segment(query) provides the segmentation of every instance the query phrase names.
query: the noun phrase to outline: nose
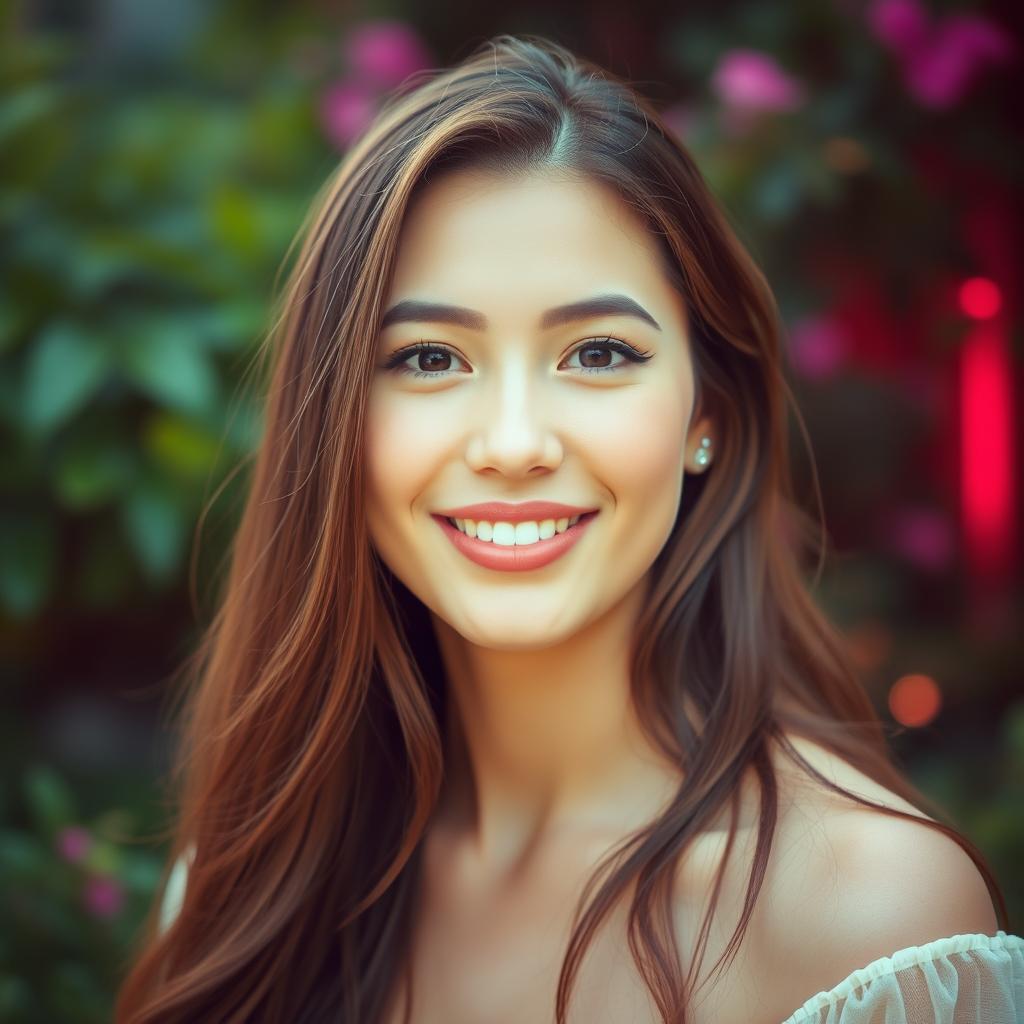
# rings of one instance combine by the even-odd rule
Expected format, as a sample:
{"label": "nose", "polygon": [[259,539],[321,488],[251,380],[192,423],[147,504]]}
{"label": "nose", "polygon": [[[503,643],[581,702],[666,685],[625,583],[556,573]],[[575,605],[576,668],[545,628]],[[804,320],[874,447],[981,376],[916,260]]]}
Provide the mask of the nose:
{"label": "nose", "polygon": [[552,470],[559,465],[563,457],[563,449],[554,420],[557,415],[552,398],[530,379],[528,369],[522,363],[505,367],[494,379],[492,388],[482,389],[466,451],[467,461],[474,470],[480,472],[490,469],[507,476],[523,476],[542,469]]}

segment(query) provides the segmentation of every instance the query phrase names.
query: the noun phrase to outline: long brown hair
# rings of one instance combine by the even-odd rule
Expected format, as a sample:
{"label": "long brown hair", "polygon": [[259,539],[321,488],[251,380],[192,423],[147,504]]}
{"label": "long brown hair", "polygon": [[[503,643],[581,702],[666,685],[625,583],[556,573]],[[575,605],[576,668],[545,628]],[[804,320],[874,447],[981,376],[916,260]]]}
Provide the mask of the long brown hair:
{"label": "long brown hair", "polygon": [[[633,883],[629,945],[665,1021],[685,1021],[686,992],[674,935],[664,926],[675,866],[690,842],[731,804],[734,841],[740,781],[752,767],[762,788],[757,845],[741,921],[717,967],[736,952],[760,889],[777,821],[777,779],[769,754],[775,743],[818,782],[865,806],[939,829],[963,846],[986,878],[1006,928],[1006,903],[980,851],[952,826],[870,802],[824,779],[781,734],[811,738],[935,819],[945,816],[895,768],[884,728],[838,632],[816,605],[803,571],[817,543],[819,576],[826,542],[794,499],[788,458],[787,409],[804,429],[785,379],[780,320],[768,283],[735,236],[688,152],[651,105],[628,84],[546,38],[498,35],[452,69],[423,73],[413,89],[391,95],[369,131],[349,150],[313,206],[260,359],[266,388],[264,429],[216,615],[186,667],[181,744],[171,773],[177,800],[171,859],[193,854],[183,903],[173,924],[161,934],[155,906],[117,1001],[117,1024],[181,1020],[378,1023],[406,968],[422,838],[441,786],[445,740],[445,672],[426,610],[378,558],[369,540],[364,511],[364,419],[380,320],[404,214],[430,170],[470,166],[516,175],[543,168],[562,170],[610,185],[648,223],[688,311],[699,406],[718,426],[714,471],[688,479],[673,531],[651,570],[647,603],[636,629],[631,665],[633,696],[650,739],[679,765],[686,779],[663,815],[611,852],[584,891],[559,980],[556,1021],[563,1024],[579,963],[596,930]],[[684,694],[702,716],[699,731],[684,710]],[[705,937],[717,902],[717,891],[700,931]]]}

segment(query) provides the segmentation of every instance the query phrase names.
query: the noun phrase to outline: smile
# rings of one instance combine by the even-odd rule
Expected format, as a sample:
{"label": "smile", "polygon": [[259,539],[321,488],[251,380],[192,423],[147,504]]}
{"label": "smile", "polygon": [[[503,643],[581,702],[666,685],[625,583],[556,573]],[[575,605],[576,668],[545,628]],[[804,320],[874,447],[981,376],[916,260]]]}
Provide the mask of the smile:
{"label": "smile", "polygon": [[483,520],[461,519],[448,517],[448,521],[466,535],[501,546],[525,546],[549,539],[575,525],[582,516],[575,515],[571,517],[512,523],[505,521],[492,522]]}
{"label": "smile", "polygon": [[471,527],[480,536],[472,536],[461,530],[447,516],[432,515],[457,550],[475,563],[484,567],[501,571],[528,571],[544,567],[567,553],[582,537],[590,522],[599,514],[595,511],[563,520],[550,520],[512,524],[505,522],[490,523],[470,521]]}

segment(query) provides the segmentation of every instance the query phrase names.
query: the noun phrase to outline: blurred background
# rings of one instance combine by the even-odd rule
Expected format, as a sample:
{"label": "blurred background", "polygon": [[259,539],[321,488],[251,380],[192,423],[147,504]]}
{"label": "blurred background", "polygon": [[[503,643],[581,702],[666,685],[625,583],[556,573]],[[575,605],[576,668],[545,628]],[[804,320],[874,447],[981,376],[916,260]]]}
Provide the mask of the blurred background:
{"label": "blurred background", "polygon": [[545,34],[631,80],[653,100],[693,153],[732,222],[776,291],[787,328],[793,387],[811,438],[813,464],[795,423],[793,450],[802,501],[814,512],[816,471],[831,548],[815,594],[850,637],[904,769],[989,857],[1010,904],[1012,932],[1024,930],[1024,706],[1020,560],[1021,324],[1021,47],[1011,6],[958,0],[792,0],[467,4],[146,0],[2,2],[0,141],[0,665],[0,1020],[106,1022],[119,978],[167,855],[143,839],[167,822],[161,785],[173,739],[166,718],[170,679],[213,612],[213,591],[244,495],[245,473],[229,476],[259,440],[260,419],[242,379],[267,322],[276,274],[314,194],[388,92],[418,69],[450,65],[497,31]]}

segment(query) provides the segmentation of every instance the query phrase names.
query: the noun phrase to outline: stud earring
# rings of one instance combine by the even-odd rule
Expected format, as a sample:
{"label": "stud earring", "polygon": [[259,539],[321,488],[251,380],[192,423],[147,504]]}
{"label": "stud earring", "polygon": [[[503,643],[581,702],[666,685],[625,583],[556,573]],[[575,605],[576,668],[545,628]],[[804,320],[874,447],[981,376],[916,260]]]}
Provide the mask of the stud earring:
{"label": "stud earring", "polygon": [[700,447],[695,454],[695,460],[699,468],[703,468],[707,466],[710,460],[710,455],[711,439],[707,437],[702,437],[700,443]]}

